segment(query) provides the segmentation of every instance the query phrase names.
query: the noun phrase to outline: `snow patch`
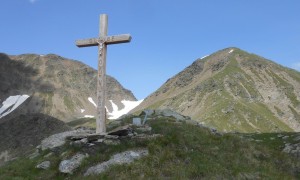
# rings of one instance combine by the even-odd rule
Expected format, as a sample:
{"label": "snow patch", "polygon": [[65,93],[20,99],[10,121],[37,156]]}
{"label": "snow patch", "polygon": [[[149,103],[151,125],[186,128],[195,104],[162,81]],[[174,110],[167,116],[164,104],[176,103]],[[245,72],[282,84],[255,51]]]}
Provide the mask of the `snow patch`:
{"label": "snow patch", "polygon": [[86,115],[83,117],[88,118],[94,118],[94,116],[90,115]]}
{"label": "snow patch", "polygon": [[23,103],[29,96],[30,95],[17,95],[15,96],[11,96],[6,99],[2,104],[2,107],[0,109],[0,118],[1,118],[7,115],[13,111]]}
{"label": "snow patch", "polygon": [[142,100],[137,101],[133,101],[123,100],[120,102],[123,103],[125,107],[123,109],[119,110],[117,105],[111,100],[110,101],[112,105],[113,109],[114,110],[110,113],[108,113],[109,117],[108,119],[116,119],[120,117],[125,114],[126,114],[131,110],[138,106],[139,104],[143,102],[143,98]]}
{"label": "snow patch", "polygon": [[81,113],[85,112],[85,109],[81,109]]}
{"label": "snow patch", "polygon": [[231,49],[229,52],[229,54],[233,52],[235,50]]}
{"label": "snow patch", "polygon": [[97,107],[96,103],[93,101],[92,97],[89,97],[88,100],[96,107]]}
{"label": "snow patch", "polygon": [[203,59],[209,56],[210,55],[206,55],[201,58],[202,59]]}

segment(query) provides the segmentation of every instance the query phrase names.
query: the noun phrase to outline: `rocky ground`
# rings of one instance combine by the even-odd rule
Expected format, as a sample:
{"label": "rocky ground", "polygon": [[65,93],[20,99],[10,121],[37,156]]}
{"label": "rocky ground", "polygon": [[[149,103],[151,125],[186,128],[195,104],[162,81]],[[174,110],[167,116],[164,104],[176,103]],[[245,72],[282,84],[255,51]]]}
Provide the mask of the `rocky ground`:
{"label": "rocky ground", "polygon": [[295,133],[244,134],[238,133],[224,134],[203,125],[186,117],[167,109],[165,110],[146,110],[138,116],[130,115],[108,124],[108,133],[102,134],[95,134],[95,129],[81,127],[52,135],[42,140],[35,153],[15,160],[0,168],[0,179],[6,179],[10,177],[30,179],[102,179],[151,179],[155,178],[170,179],[261,179],[269,178],[276,179],[299,179],[300,165],[298,158],[299,150],[298,146],[300,138],[300,134]]}

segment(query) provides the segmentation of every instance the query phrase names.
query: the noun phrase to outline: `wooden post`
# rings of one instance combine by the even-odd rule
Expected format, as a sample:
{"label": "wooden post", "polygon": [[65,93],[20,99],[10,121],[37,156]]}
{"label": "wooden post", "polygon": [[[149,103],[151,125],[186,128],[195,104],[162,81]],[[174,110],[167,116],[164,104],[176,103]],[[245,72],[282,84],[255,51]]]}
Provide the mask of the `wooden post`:
{"label": "wooden post", "polygon": [[[97,43],[99,43],[98,48],[98,66],[97,87],[97,103],[96,126],[97,124],[96,133],[101,133],[106,132],[106,123],[105,115],[106,111],[105,107],[106,93],[106,61],[107,45],[103,42],[101,40]],[[99,38],[103,37],[103,38],[107,36],[107,29],[108,19],[106,14],[102,14],[101,16],[100,14],[100,29]]]}
{"label": "wooden post", "polygon": [[96,133],[98,134],[105,133],[106,131],[106,111],[105,107],[106,93],[106,63],[107,45],[110,44],[114,44],[130,42],[131,38],[129,34],[113,36],[107,36],[108,17],[106,14],[102,14],[101,16],[100,14],[100,27],[99,38],[95,38],[80,40],[76,41],[76,46],[81,47],[98,46],[98,65],[97,88],[97,103],[96,126]]}

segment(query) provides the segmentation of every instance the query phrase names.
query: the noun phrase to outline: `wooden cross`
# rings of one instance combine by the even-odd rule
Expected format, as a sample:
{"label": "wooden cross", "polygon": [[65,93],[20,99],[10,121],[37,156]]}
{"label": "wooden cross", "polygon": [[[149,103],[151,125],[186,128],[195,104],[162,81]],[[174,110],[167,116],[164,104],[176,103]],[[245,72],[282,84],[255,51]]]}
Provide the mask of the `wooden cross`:
{"label": "wooden cross", "polygon": [[119,35],[111,36],[107,36],[108,15],[104,14],[100,14],[100,33],[98,38],[85,39],[76,41],[76,46],[81,47],[98,46],[98,65],[97,88],[97,104],[96,127],[96,133],[100,134],[106,132],[106,115],[105,117],[106,111],[105,106],[106,94],[105,89],[106,91],[106,61],[107,45],[112,44],[125,43],[130,42],[131,38],[132,37],[128,34]]}

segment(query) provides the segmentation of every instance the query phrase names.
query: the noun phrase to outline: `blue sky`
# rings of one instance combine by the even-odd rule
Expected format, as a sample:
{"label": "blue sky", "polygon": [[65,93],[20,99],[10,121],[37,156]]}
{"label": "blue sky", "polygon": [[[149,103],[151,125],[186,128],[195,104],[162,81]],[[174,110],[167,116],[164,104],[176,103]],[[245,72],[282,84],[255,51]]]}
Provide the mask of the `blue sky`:
{"label": "blue sky", "polygon": [[74,42],[78,39],[97,37],[99,30],[99,15],[105,13],[109,15],[108,34],[110,35],[130,33],[133,39],[129,44],[109,45],[107,60],[107,74],[113,76],[126,88],[130,89],[138,99],[144,98],[162,85],[165,81],[185,68],[198,58],[224,48],[231,47],[237,47],[272,60],[282,65],[300,70],[300,0],[254,0],[250,1],[242,0],[134,0],[18,0],[1,0],[0,23],[0,51],[12,55],[28,53],[45,54],[54,53],[72,59],[78,60],[94,68],[97,68],[97,47],[77,48]]}

